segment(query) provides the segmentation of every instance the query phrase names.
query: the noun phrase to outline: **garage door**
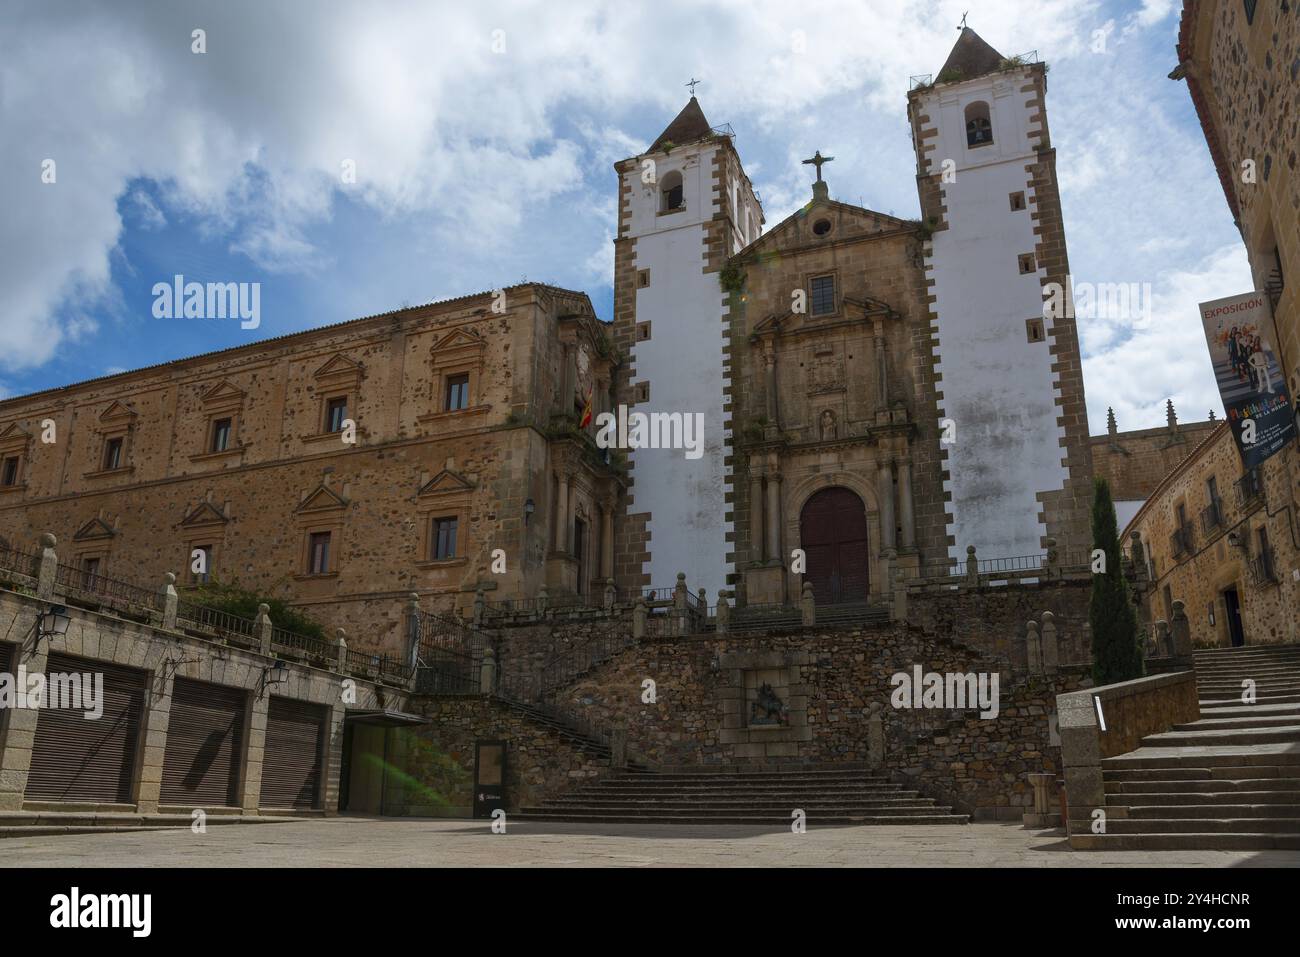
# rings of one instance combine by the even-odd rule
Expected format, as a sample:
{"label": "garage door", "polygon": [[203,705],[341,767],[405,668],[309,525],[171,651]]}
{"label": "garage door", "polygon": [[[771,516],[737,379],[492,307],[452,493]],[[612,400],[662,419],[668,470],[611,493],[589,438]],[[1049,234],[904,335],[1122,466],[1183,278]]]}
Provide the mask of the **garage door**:
{"label": "garage door", "polygon": [[146,673],[101,662],[50,654],[45,674],[103,674],[103,713],[99,719],[88,720],[81,709],[47,708],[39,712],[27,788],[26,798],[38,800],[110,803],[131,803],[132,783],[145,704]]}
{"label": "garage door", "polygon": [[268,712],[259,806],[266,808],[316,808],[320,806],[320,789],[326,713],[324,706],[284,698],[272,697]]}
{"label": "garage door", "polygon": [[178,678],[174,681],[165,752],[161,792],[161,804],[193,807],[216,806],[237,806],[241,804],[238,792],[247,694],[244,690]]}

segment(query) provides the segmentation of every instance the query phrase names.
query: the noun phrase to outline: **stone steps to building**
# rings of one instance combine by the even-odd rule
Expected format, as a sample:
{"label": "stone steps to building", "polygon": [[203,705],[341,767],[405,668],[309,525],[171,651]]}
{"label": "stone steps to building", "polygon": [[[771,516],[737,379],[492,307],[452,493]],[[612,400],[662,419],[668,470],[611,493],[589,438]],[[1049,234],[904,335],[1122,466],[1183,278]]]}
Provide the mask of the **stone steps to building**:
{"label": "stone steps to building", "polygon": [[526,820],[623,823],[790,824],[794,810],[802,810],[812,824],[856,824],[967,823],[969,818],[877,773],[857,765],[844,768],[803,768],[796,766],[739,771],[730,769],[717,771],[683,770],[637,776],[618,774],[582,786],[515,813]]}
{"label": "stone steps to building", "polygon": [[[1070,834],[1070,845],[1080,849],[1250,849],[1300,848],[1300,682],[1300,646],[1271,647],[1257,646],[1246,649],[1213,649],[1193,653],[1201,718],[1143,738],[1137,750],[1101,761],[1107,813],[1105,834]],[[1257,697],[1249,705],[1241,698],[1249,680]]]}

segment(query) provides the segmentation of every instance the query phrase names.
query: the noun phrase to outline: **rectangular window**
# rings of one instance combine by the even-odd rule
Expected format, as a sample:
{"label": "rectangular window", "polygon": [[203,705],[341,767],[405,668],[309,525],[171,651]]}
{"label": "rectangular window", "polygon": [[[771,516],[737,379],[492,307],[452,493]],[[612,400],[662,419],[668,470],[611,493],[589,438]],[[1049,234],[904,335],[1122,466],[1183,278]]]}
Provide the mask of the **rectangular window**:
{"label": "rectangular window", "polygon": [[458,518],[452,517],[434,519],[432,533],[432,558],[436,560],[456,558],[456,542],[458,526]]}
{"label": "rectangular window", "polygon": [[330,433],[343,432],[343,422],[347,417],[347,397],[339,397],[328,400],[326,414],[326,431]]}
{"label": "rectangular window", "polygon": [[232,419],[224,418],[214,421],[211,442],[211,452],[222,452],[228,450],[232,424]]}
{"label": "rectangular window", "polygon": [[1030,274],[1035,272],[1037,268],[1036,260],[1034,254],[1030,253],[1028,254],[1023,254],[1018,257],[1019,267],[1020,274]]}
{"label": "rectangular window", "polygon": [[835,312],[835,285],[833,276],[814,277],[810,283],[811,315],[817,316],[829,314]]}
{"label": "rectangular window", "polygon": [[640,288],[647,288],[650,284],[650,271],[648,268],[638,270],[637,275],[637,286]]}
{"label": "rectangular window", "polygon": [[122,467],[122,457],[124,441],[122,437],[116,437],[108,440],[105,446],[104,462],[103,467],[105,471],[114,470],[118,469]]}
{"label": "rectangular window", "polygon": [[1211,503],[1215,503],[1219,500],[1219,495],[1217,487],[1217,479],[1214,475],[1207,479],[1206,486]]}
{"label": "rectangular window", "polygon": [[3,486],[10,487],[16,485],[18,480],[19,462],[19,457],[9,457],[4,460],[3,465],[3,472],[0,478],[0,482]]}
{"label": "rectangular window", "polygon": [[1026,209],[1026,200],[1024,191],[1018,191],[1010,194],[1010,207],[1011,211],[1022,211]]}
{"label": "rectangular window", "polygon": [[446,401],[446,411],[456,411],[468,408],[468,388],[469,378],[468,374],[454,375],[447,378]]}
{"label": "rectangular window", "polygon": [[309,540],[309,573],[322,575],[330,573],[330,550],[331,532],[317,532],[311,534]]}
{"label": "rectangular window", "polygon": [[1026,320],[1027,332],[1027,341],[1031,343],[1043,342],[1045,339],[1044,324],[1042,318],[1033,318]]}

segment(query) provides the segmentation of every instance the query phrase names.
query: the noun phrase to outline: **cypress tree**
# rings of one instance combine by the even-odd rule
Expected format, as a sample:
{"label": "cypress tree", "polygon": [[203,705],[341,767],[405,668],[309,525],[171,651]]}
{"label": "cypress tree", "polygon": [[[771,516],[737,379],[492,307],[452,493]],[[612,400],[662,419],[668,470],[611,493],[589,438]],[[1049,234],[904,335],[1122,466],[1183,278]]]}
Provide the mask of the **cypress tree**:
{"label": "cypress tree", "polygon": [[1138,640],[1137,617],[1123,569],[1116,516],[1108,483],[1099,477],[1094,483],[1094,499],[1091,518],[1093,548],[1105,552],[1105,571],[1093,573],[1089,615],[1092,639],[1094,681],[1098,686],[1140,678],[1143,673],[1142,650]]}

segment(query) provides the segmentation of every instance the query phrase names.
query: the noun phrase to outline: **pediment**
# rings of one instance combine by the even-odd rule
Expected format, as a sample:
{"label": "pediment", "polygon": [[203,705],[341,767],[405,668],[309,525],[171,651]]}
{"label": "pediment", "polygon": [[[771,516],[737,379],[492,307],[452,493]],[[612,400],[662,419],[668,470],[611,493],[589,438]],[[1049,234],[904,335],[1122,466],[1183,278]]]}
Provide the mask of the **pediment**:
{"label": "pediment", "polygon": [[350,502],[327,485],[322,484],[306,496],[295,510],[296,513],[338,510],[345,509]]}
{"label": "pediment", "polygon": [[30,442],[32,437],[30,433],[25,430],[14,421],[0,430],[0,445],[11,447],[24,445]]}
{"label": "pediment", "polygon": [[[900,230],[917,228],[915,223],[886,214],[829,199],[815,199],[806,206],[787,217],[746,248],[745,255],[758,255],[771,254],[781,250],[806,247],[815,244],[858,238]],[[832,230],[824,237],[817,237],[812,232],[812,224],[823,218],[831,220]]]}
{"label": "pediment", "polygon": [[207,406],[233,404],[242,404],[245,394],[227,380],[222,380],[209,388],[202,394],[201,399],[202,403]]}
{"label": "pediment", "polygon": [[99,421],[104,422],[119,420],[128,420],[133,419],[137,416],[136,412],[124,403],[118,400],[114,400],[99,416]]}
{"label": "pediment", "polygon": [[457,349],[470,349],[481,350],[486,346],[483,338],[475,332],[464,329],[455,329],[437,341],[433,348],[434,353]]}
{"label": "pediment", "polygon": [[448,469],[443,469],[424,484],[416,494],[421,497],[451,494],[470,491],[474,489],[475,485],[461,474]]}
{"label": "pediment", "polygon": [[362,372],[362,365],[339,353],[336,353],[314,372],[314,378],[320,379],[327,378],[360,377]]}
{"label": "pediment", "polygon": [[80,527],[73,537],[73,541],[80,541],[110,539],[116,536],[116,531],[101,518],[95,517]]}
{"label": "pediment", "polygon": [[210,502],[204,501],[191,510],[180,523],[184,527],[188,527],[219,524],[226,524],[230,520]]}

